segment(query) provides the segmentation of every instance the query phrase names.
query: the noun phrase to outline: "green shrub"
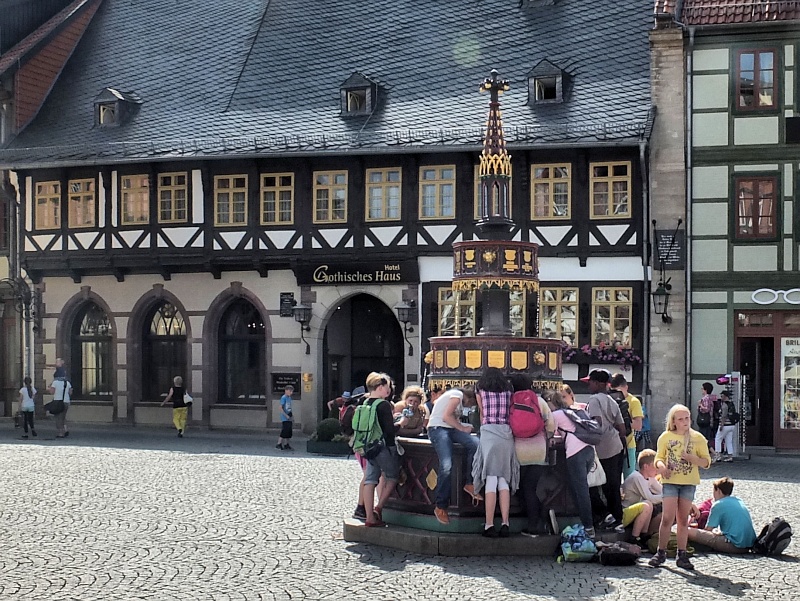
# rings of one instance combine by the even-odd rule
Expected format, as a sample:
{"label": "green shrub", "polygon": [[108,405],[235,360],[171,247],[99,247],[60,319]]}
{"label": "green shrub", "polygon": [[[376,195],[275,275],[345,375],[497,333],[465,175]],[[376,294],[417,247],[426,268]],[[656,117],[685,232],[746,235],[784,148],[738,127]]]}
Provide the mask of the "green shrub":
{"label": "green shrub", "polygon": [[341,434],[341,428],[339,420],[334,418],[329,418],[320,422],[317,427],[315,433],[315,440],[322,442],[328,442],[333,440],[335,436]]}

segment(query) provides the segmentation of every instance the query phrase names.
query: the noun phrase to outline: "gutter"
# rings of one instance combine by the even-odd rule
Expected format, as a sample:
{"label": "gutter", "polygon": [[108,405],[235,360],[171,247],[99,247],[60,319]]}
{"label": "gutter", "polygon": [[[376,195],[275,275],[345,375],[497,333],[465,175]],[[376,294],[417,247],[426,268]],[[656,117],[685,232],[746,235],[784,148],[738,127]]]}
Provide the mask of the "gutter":
{"label": "gutter", "polygon": [[686,173],[685,214],[686,221],[685,229],[686,249],[685,304],[686,333],[685,340],[685,391],[686,405],[691,409],[691,372],[692,358],[691,354],[692,310],[692,251],[692,215],[691,211],[693,178],[692,150],[693,146],[693,124],[692,120],[693,98],[693,55],[695,31],[695,27],[691,25],[688,29],[689,37],[688,50],[686,54],[686,120],[685,129],[686,133],[685,154]]}
{"label": "gutter", "polygon": [[643,211],[642,218],[643,226],[642,230],[643,234],[642,265],[643,272],[644,298],[643,316],[644,314],[643,333],[647,332],[647,343],[643,344],[642,355],[642,364],[643,368],[642,381],[643,386],[642,395],[647,403],[651,393],[649,383],[650,363],[649,359],[650,353],[650,335],[651,319],[649,303],[651,292],[651,271],[649,266],[651,253],[650,248],[651,244],[649,222],[650,209],[649,202],[649,174],[646,169],[647,165],[646,159],[649,136],[639,142],[639,157],[642,185],[642,203]]}

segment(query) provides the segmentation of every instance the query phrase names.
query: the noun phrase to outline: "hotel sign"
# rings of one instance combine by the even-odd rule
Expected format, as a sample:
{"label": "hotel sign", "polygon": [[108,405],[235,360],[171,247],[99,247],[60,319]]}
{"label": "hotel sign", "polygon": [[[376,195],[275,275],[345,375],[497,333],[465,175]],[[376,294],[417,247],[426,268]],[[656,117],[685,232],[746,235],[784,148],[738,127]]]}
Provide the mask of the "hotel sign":
{"label": "hotel sign", "polygon": [[340,263],[328,262],[298,265],[296,269],[296,275],[299,285],[368,285],[403,284],[419,282],[419,273],[417,261],[408,261],[370,261],[347,263]]}

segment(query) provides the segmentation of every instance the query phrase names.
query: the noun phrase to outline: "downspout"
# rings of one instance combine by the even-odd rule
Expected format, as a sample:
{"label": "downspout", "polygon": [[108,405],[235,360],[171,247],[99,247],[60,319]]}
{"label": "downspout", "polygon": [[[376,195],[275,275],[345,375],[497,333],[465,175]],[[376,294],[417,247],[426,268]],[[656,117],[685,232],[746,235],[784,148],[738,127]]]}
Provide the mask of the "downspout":
{"label": "downspout", "polygon": [[686,133],[686,197],[685,216],[686,220],[685,231],[686,246],[685,315],[686,322],[685,337],[685,391],[686,405],[691,408],[691,368],[692,364],[691,349],[692,313],[692,215],[691,207],[692,199],[693,166],[692,162],[693,132],[692,112],[693,106],[693,54],[695,31],[695,27],[691,26],[687,29],[689,33],[689,42],[686,63],[686,125],[685,129]]}
{"label": "downspout", "polygon": [[649,200],[649,174],[647,170],[646,156],[647,152],[647,139],[639,141],[639,157],[641,177],[643,206],[642,217],[643,226],[642,230],[643,234],[642,266],[643,270],[644,298],[643,314],[644,318],[644,328],[643,333],[647,333],[647,340],[642,349],[643,382],[642,393],[645,403],[649,404],[650,392],[649,380],[650,364],[650,348],[651,342],[650,329],[651,319],[649,306],[651,295],[651,271],[649,266],[650,260],[650,238],[649,217],[650,213]]}

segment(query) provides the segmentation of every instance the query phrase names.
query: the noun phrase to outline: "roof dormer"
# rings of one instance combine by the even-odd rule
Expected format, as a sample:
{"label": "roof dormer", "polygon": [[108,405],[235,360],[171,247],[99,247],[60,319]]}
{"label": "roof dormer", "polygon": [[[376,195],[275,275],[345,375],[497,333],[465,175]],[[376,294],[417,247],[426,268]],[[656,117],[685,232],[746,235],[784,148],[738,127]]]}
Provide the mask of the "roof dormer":
{"label": "roof dormer", "polygon": [[136,94],[132,92],[121,92],[112,88],[104,88],[94,100],[94,105],[95,125],[102,127],[115,127],[123,124],[129,120],[142,103],[142,99]]}
{"label": "roof dormer", "polygon": [[369,115],[374,111],[377,101],[378,86],[376,82],[357,71],[351,74],[351,76],[340,85],[340,92],[341,116],[345,117]]}
{"label": "roof dormer", "polygon": [[557,103],[562,103],[564,100],[564,91],[565,85],[568,75],[563,70],[546,59],[542,59],[528,74],[528,104],[533,105]]}

